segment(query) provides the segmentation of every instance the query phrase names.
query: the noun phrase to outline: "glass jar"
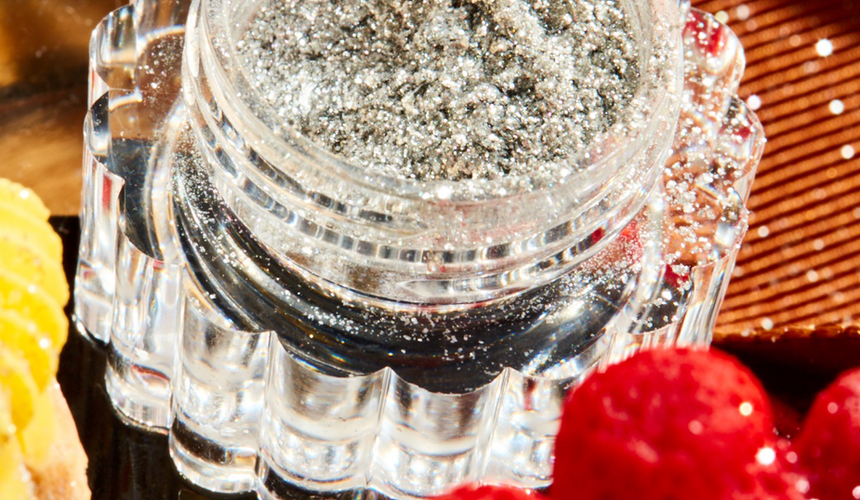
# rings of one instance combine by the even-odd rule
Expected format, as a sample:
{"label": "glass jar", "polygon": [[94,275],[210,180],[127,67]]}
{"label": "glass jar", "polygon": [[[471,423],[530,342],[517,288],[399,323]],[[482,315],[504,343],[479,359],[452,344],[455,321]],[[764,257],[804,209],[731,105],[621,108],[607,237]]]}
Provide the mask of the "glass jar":
{"label": "glass jar", "polygon": [[[262,498],[291,498],[296,492],[351,497],[371,491],[389,498],[426,498],[466,482],[496,482],[538,488],[550,485],[552,449],[564,392],[591,371],[651,345],[707,343],[746,223],[745,202],[764,141],[760,125],[735,94],[744,59],[736,37],[711,17],[672,0],[621,2],[637,43],[640,77],[633,101],[554,178],[538,183],[506,178],[471,181],[418,181],[373,174],[287,128],[250,82],[236,45],[264,1],[198,0],[189,7],[178,1],[139,1],[108,16],[93,37],[93,104],[86,126],[92,173],[84,199],[96,198],[92,187],[108,177],[119,185],[116,219],[112,226],[84,210],[85,246],[115,237],[114,290],[102,293],[112,312],[107,389],[118,411],[133,423],[170,432],[171,454],[179,471],[194,484],[222,493],[255,489]],[[77,309],[84,319],[93,295],[77,294]]]}

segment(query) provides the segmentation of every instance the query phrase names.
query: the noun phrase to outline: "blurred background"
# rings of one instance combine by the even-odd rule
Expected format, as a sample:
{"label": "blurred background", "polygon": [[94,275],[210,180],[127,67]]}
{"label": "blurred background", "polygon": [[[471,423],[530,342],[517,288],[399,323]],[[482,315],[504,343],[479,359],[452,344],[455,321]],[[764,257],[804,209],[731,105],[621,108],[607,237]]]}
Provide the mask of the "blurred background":
{"label": "blurred background", "polygon": [[[746,50],[747,68],[740,95],[762,120],[769,140],[749,205],[751,210],[750,227],[718,325],[718,338],[740,341],[747,338],[840,337],[853,345],[844,355],[860,353],[860,165],[860,0],[712,0],[692,2],[694,6],[715,14],[739,35]],[[88,34],[106,13],[124,3],[119,0],[0,0],[0,175],[33,187],[56,214],[77,214],[79,205],[82,144],[81,126],[85,112]]]}

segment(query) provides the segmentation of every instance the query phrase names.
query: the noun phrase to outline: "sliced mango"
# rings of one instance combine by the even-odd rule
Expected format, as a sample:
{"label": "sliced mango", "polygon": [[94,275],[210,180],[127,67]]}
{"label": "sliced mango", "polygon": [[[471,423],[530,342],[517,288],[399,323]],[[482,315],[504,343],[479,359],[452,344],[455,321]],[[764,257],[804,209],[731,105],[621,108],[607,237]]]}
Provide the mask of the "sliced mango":
{"label": "sliced mango", "polygon": [[10,439],[0,445],[0,498],[7,500],[26,500],[32,498],[31,488],[25,480],[22,452],[18,440],[14,439]]}
{"label": "sliced mango", "polygon": [[[49,223],[34,216],[23,209],[8,202],[0,201],[0,235],[14,235],[25,244],[38,249],[49,258],[58,262],[62,260],[62,240],[53,230]],[[0,262],[0,266],[5,267],[4,263]]]}
{"label": "sliced mango", "polygon": [[56,373],[60,351],[66,340],[69,323],[62,309],[69,298],[69,290],[61,264],[62,241],[48,223],[49,211],[33,191],[5,179],[0,179],[0,500],[25,500],[33,497],[32,485],[25,464],[46,462],[50,457],[52,445],[58,434],[52,390],[57,390],[53,377]]}
{"label": "sliced mango", "polygon": [[29,323],[22,319],[15,311],[5,310],[0,310],[0,343],[28,362],[32,376],[40,391],[44,390],[49,382],[56,373],[58,362],[58,353],[51,349],[52,344],[49,338],[46,343],[33,323]]}
{"label": "sliced mango", "polygon": [[10,180],[2,178],[0,178],[0,202],[6,202],[21,207],[25,211],[40,220],[47,221],[50,214],[48,209],[37,195],[32,190]]}
{"label": "sliced mango", "polygon": [[53,353],[59,353],[67,338],[68,330],[68,321],[61,307],[43,290],[35,285],[29,284],[23,279],[7,269],[0,268],[0,309],[15,311],[21,316],[24,321],[31,321],[38,332],[41,347],[48,349]]}
{"label": "sliced mango", "polygon": [[65,305],[69,298],[69,290],[63,269],[58,261],[47,257],[38,247],[30,246],[17,234],[0,234],[0,262],[5,268],[14,270],[26,282],[42,288],[61,307]]}
{"label": "sliced mango", "polygon": [[15,434],[17,429],[12,418],[12,412],[11,397],[8,390],[0,386],[0,449],[2,449],[6,442],[10,440]]}
{"label": "sliced mango", "polygon": [[12,421],[18,432],[22,431],[30,421],[34,413],[40,392],[30,372],[29,367],[25,361],[19,358],[5,346],[0,345],[0,384],[7,389],[11,404]]}
{"label": "sliced mango", "polygon": [[21,445],[27,464],[40,464],[46,462],[50,457],[51,448],[57,437],[57,427],[56,412],[54,406],[54,399],[51,393],[51,387],[41,393],[35,402],[34,413],[32,418],[26,427],[19,434]]}

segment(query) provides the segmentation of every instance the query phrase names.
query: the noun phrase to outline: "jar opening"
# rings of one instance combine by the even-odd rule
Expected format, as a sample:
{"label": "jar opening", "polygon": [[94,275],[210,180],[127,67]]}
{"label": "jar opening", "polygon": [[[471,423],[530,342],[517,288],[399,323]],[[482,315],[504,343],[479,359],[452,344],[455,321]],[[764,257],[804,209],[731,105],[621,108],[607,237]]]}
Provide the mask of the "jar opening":
{"label": "jar opening", "polygon": [[[425,303],[488,300],[555,279],[598,252],[607,239],[616,236],[641,211],[658,182],[677,120],[679,83],[678,6],[673,0],[623,1],[616,4],[630,20],[631,37],[637,40],[638,83],[628,105],[618,108],[616,123],[594,137],[586,148],[571,160],[569,174],[550,176],[544,185],[533,184],[534,178],[511,176],[462,180],[415,180],[373,171],[346,161],[283,124],[275,108],[252,83],[238,46],[261,7],[272,5],[264,1],[202,0],[190,18],[182,84],[196,134],[201,139],[214,186],[237,217],[276,255],[291,266],[339,286],[344,285],[366,295]],[[474,293],[468,300],[448,284],[466,283]],[[296,0],[283,5],[304,5],[310,0]],[[504,5],[524,5],[512,0]]]}
{"label": "jar opening", "polygon": [[281,124],[372,175],[386,175],[407,180],[468,182],[480,179],[492,181],[508,177],[523,188],[544,186],[577,170],[576,156],[589,146],[594,136],[608,130],[624,107],[642,105],[632,100],[640,78],[635,39],[627,17],[614,0],[583,0],[570,4],[533,3],[523,0],[486,1],[440,0],[414,1],[390,0],[347,0],[337,3],[298,0],[263,4],[237,43],[239,58],[254,89],[281,120]]}
{"label": "jar opening", "polygon": [[[677,1],[594,0],[590,2],[551,2],[458,0],[346,2],[201,0],[207,43],[213,47],[213,67],[239,115],[248,110],[255,119],[241,122],[254,130],[251,136],[276,159],[288,150],[302,167],[322,177],[338,177],[403,197],[471,203],[514,196],[533,190],[575,192],[583,202],[601,186],[637,167],[630,160],[658,135],[663,116],[677,113],[681,57],[676,45],[680,30]],[[423,40],[403,48],[394,45],[408,38]],[[417,118],[404,116],[423,107],[426,112]],[[543,54],[562,41],[567,45],[556,52]],[[361,38],[350,35],[370,25]],[[443,56],[422,54],[429,50],[447,53]],[[496,36],[481,31],[504,31]]]}

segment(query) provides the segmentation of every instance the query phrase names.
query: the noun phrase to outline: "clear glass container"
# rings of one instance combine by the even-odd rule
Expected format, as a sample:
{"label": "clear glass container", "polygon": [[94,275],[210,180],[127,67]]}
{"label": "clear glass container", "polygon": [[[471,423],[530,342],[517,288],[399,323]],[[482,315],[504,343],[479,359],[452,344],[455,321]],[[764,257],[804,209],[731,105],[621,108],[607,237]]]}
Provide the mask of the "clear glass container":
{"label": "clear glass container", "polygon": [[[565,391],[588,373],[644,347],[667,344],[707,345],[738,247],[746,229],[746,200],[764,140],[760,124],[735,95],[743,67],[743,52],[733,34],[710,16],[672,0],[620,1],[637,43],[640,78],[631,105],[619,112],[613,125],[574,157],[564,174],[538,185],[502,177],[491,181],[417,181],[372,174],[283,126],[250,81],[237,53],[238,40],[265,1],[200,0],[195,2],[141,0],[110,15],[94,34],[92,65],[95,92],[87,124],[88,170],[119,185],[115,222],[101,220],[85,203],[81,275],[95,266],[84,263],[83,247],[110,246],[102,265],[115,289],[76,295],[78,317],[102,303],[112,312],[108,390],[116,409],[132,423],[169,432],[172,456],[179,472],[198,486],[222,493],[255,490],[262,499],[281,499],[303,494],[352,498],[370,493],[392,498],[426,498],[466,482],[493,482],[540,488],[550,485],[552,450]],[[83,198],[95,198],[91,180]]]}

